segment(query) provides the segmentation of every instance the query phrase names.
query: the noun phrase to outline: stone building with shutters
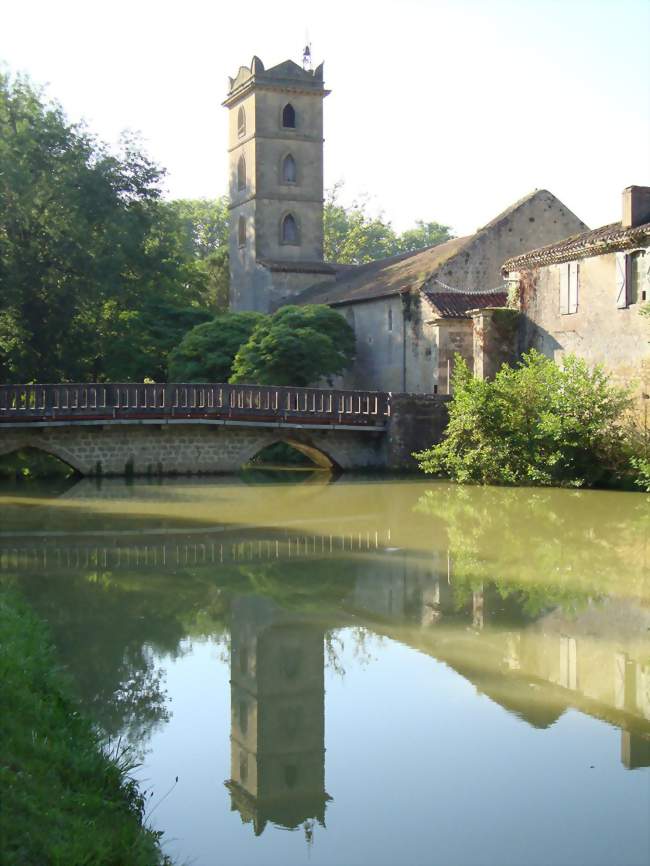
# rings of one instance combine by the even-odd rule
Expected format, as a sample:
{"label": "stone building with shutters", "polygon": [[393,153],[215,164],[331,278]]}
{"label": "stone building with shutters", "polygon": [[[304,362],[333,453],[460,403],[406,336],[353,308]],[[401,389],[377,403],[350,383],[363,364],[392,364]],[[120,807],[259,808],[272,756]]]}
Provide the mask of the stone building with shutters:
{"label": "stone building with shutters", "polygon": [[623,191],[621,221],[593,230],[574,234],[557,243],[539,247],[506,260],[502,269],[521,316],[518,349],[534,348],[558,362],[569,352],[583,358],[591,365],[601,364],[620,385],[636,385],[642,394],[650,395],[650,319],[641,315],[641,308],[650,301],[650,187],[632,186]]}
{"label": "stone building with shutters", "polygon": [[343,387],[422,393],[448,393],[455,355],[459,353],[478,369],[488,369],[473,357],[486,321],[476,319],[477,311],[506,304],[501,266],[505,259],[585,230],[587,226],[548,191],[539,189],[519,200],[474,234],[425,249],[359,266],[326,263],[323,258],[323,99],[329,93],[324,86],[322,63],[313,72],[289,60],[267,69],[256,56],[249,67],[242,66],[230,83],[225,105],[229,112],[230,270],[230,309],[270,312],[287,303],[325,303],[339,310],[356,330],[357,358],[353,368],[337,383]]}
{"label": "stone building with shutters", "polygon": [[[484,327],[485,310],[504,307],[508,299],[501,272],[502,261],[514,250],[524,252],[541,237],[558,240],[570,233],[587,228],[585,224],[549,191],[536,190],[512,205],[472,235],[453,239],[429,248],[355,267],[342,268],[332,277],[300,293],[295,302],[328,304],[343,314],[354,328],[357,342],[357,357],[353,368],[343,377],[342,386],[417,393],[448,393],[456,353],[465,358],[471,367],[477,364],[476,350],[480,343],[478,329]],[[508,360],[510,352],[509,344],[504,353],[498,352],[498,360]]]}

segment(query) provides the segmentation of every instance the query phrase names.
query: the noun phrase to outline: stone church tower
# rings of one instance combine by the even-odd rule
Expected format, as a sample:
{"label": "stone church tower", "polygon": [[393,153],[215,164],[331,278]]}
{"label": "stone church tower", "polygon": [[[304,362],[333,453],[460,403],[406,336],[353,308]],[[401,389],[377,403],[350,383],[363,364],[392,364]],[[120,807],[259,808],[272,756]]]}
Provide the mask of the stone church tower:
{"label": "stone church tower", "polygon": [[254,57],[250,68],[242,66],[234,79],[230,79],[230,89],[224,104],[229,110],[229,192],[231,204],[229,249],[230,253],[230,306],[233,311],[250,310],[268,312],[287,302],[300,291],[331,276],[333,269],[323,263],[323,98],[330,92],[324,89],[322,64],[315,70],[305,70],[290,59],[266,71],[260,58]]}

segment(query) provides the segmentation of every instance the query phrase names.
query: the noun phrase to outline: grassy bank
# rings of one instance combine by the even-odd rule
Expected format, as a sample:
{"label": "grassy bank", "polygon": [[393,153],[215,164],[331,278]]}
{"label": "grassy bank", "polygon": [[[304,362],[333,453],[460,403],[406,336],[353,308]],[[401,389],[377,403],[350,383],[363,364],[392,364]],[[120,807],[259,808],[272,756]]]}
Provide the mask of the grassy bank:
{"label": "grassy bank", "polygon": [[4,866],[33,864],[53,866],[152,866],[167,862],[160,851],[157,834],[142,827],[144,802],[135,784],[128,778],[126,762],[106,757],[90,722],[79,713],[64,675],[57,669],[45,628],[15,596],[0,591],[0,786],[2,805],[0,812],[0,860]]}

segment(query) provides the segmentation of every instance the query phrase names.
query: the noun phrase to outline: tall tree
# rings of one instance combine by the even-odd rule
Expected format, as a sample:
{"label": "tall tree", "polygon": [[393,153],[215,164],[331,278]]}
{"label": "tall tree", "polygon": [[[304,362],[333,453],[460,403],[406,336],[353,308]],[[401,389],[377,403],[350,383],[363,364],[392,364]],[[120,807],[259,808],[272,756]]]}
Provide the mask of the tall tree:
{"label": "tall tree", "polygon": [[368,212],[368,203],[364,198],[347,207],[341,203],[340,196],[344,185],[339,182],[327,191],[324,208],[324,256],[326,261],[349,264],[361,264],[395,254],[397,250],[397,237],[390,223],[385,221],[380,217],[372,217]]}
{"label": "tall tree", "polygon": [[229,304],[229,256],[228,252],[229,226],[228,196],[223,196],[216,199],[181,199],[170,202],[169,206],[181,222],[186,239],[188,251],[197,263],[197,268],[204,281],[203,289],[204,303],[215,312],[226,312]]}
{"label": "tall tree", "polygon": [[414,228],[405,230],[402,234],[398,236],[398,246],[400,252],[407,252],[414,251],[435,245],[451,239],[450,228],[437,222],[425,222],[422,220],[417,220]]}
{"label": "tall tree", "polygon": [[181,222],[161,200],[160,183],[164,172],[143,153],[134,138],[124,137],[119,154],[112,153],[82,125],[69,123],[59,105],[49,101],[25,79],[0,74],[0,378],[13,381],[161,377],[167,354],[189,325],[183,310],[198,311],[205,280],[186,251]]}
{"label": "tall tree", "polygon": [[415,227],[400,234],[396,233],[389,221],[385,221],[381,213],[374,216],[370,213],[367,198],[360,198],[347,207],[342,202],[343,182],[338,182],[327,192],[324,208],[324,254],[327,261],[349,264],[362,264],[382,258],[417,250],[443,242],[453,237],[448,226],[435,222],[416,221]]}

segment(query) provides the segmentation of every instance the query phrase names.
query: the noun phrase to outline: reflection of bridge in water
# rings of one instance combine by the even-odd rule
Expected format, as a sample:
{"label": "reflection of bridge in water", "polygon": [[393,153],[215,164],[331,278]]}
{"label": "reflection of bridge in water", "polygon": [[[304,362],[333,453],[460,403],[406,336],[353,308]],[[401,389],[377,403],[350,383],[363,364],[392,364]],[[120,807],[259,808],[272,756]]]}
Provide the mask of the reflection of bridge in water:
{"label": "reflection of bridge in water", "polygon": [[99,569],[105,570],[160,569],[171,570],[214,565],[278,561],[343,556],[381,551],[390,545],[391,529],[355,531],[351,532],[340,531],[324,535],[287,530],[269,531],[267,537],[260,537],[259,529],[247,531],[230,527],[221,527],[210,530],[162,530],[139,533],[114,531],[82,533],[36,533],[0,534],[0,572],[47,570],[70,570]]}

